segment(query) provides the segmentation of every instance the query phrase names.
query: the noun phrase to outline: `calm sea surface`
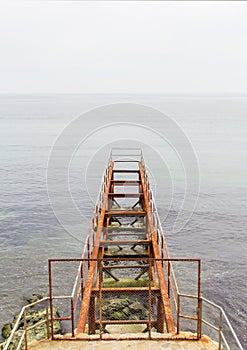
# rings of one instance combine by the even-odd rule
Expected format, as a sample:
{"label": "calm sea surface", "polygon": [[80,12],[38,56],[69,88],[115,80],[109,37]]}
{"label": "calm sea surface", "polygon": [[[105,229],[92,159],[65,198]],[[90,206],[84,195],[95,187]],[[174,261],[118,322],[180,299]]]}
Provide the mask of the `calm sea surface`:
{"label": "calm sea surface", "polygon": [[[0,267],[0,328],[6,322],[11,320],[14,313],[18,312],[23,303],[23,299],[35,292],[48,293],[47,262],[48,257],[79,257],[86,237],[88,221],[96,198],[102,174],[108,155],[104,150],[119,144],[111,144],[112,132],[119,132],[119,125],[109,132],[102,131],[83,144],[71,175],[71,190],[74,195],[83,218],[81,224],[76,221],[73,228],[73,211],[70,215],[70,234],[57,221],[49,202],[46,185],[46,173],[49,154],[55,141],[69,122],[92,108],[118,102],[138,103],[157,108],[178,123],[178,127],[183,130],[195,150],[200,170],[200,192],[196,208],[191,218],[181,231],[172,233],[173,222],[183,198],[183,188],[181,176],[170,156],[170,170],[173,180],[173,194],[166,192],[166,176],[160,171],[158,158],[149,156],[149,147],[166,157],[166,151],[154,134],[142,141],[135,142],[135,131],[121,128],[122,132],[129,133],[130,145],[143,145],[145,159],[150,168],[157,197],[157,205],[161,215],[170,253],[174,257],[198,257],[202,259],[202,294],[209,299],[223,306],[243,344],[247,345],[246,313],[247,277],[246,269],[247,245],[246,233],[247,225],[247,97],[167,97],[159,95],[17,95],[0,95]],[[108,144],[101,152],[100,161],[93,167],[95,154],[100,146]],[[92,154],[90,165],[86,164],[85,154]],[[192,201],[197,193],[190,193]],[[83,176],[87,167],[86,181]],[[157,130],[162,125],[154,125]],[[120,122],[113,118],[112,123]]]}

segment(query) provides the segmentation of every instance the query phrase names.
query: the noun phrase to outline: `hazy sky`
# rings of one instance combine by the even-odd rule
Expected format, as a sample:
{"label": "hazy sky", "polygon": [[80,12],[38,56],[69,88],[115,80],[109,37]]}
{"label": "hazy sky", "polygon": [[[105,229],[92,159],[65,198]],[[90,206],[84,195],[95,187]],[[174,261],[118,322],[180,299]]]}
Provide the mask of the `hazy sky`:
{"label": "hazy sky", "polygon": [[115,93],[247,93],[247,2],[230,1],[226,2],[187,1],[175,2],[122,2],[44,1],[0,1],[0,93],[21,92]]}

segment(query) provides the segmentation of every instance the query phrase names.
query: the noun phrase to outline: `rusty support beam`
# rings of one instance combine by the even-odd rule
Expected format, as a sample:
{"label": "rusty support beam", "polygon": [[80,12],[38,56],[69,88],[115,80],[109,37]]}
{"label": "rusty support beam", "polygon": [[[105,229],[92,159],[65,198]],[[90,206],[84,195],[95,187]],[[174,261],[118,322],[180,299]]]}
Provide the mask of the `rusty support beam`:
{"label": "rusty support beam", "polygon": [[109,193],[109,197],[120,198],[140,198],[138,197],[143,196],[143,193],[120,193],[116,192],[114,193]]}
{"label": "rusty support beam", "polygon": [[[136,235],[136,231],[137,232],[144,234],[145,234],[145,228],[143,227],[144,228],[132,226],[125,225],[127,226],[121,225],[123,226],[109,226],[108,228],[108,232],[117,231],[121,231],[125,232],[125,231],[129,232],[131,231],[130,235]],[[118,232],[116,233],[112,233],[111,235],[118,235],[122,234]],[[110,236],[109,233],[108,236]],[[122,233],[125,234],[127,233]]]}
{"label": "rusty support beam", "polygon": [[[133,287],[113,288],[106,288],[102,287],[101,290],[103,296],[108,295],[106,296],[114,295],[112,296],[121,295],[136,295],[140,296],[145,295],[143,296],[148,296],[149,291],[149,287]],[[161,294],[160,288],[156,287],[151,287],[152,296],[153,295],[160,296]],[[92,296],[99,297],[100,293],[100,292],[99,288],[92,288]]]}
{"label": "rusty support beam", "polygon": [[113,170],[114,175],[116,173],[139,173],[139,170],[125,169],[121,170]]}
{"label": "rusty support beam", "polygon": [[[145,253],[143,254],[139,254],[141,253],[137,254],[136,253],[134,254],[127,254],[121,255],[121,258],[126,259],[130,259],[134,257],[140,259],[138,260],[142,259],[146,259],[148,256],[148,251],[145,255]],[[114,258],[119,258],[119,255],[118,254],[114,254],[112,253],[108,255],[106,251],[104,257],[104,258],[109,259],[109,258],[116,259]]]}
{"label": "rusty support beam", "polygon": [[113,185],[114,183],[114,186],[136,186],[140,184],[142,182],[139,180],[112,180],[113,181],[111,181]]}
{"label": "rusty support beam", "polygon": [[103,269],[124,269],[129,268],[134,269],[132,268],[139,269],[148,268],[148,265],[147,264],[143,265],[125,265],[121,264],[123,265],[115,265],[105,266],[104,264]]}
{"label": "rusty support beam", "polygon": [[108,268],[104,268],[103,266],[102,271],[104,272],[114,279],[117,283],[119,280],[111,271],[108,266]]}
{"label": "rusty support beam", "polygon": [[144,239],[146,238],[146,234],[143,232],[136,232],[132,233],[131,231],[131,233],[127,232],[122,233],[120,232],[117,232],[113,233],[108,234],[110,233],[108,233],[107,237],[110,238],[108,237],[125,236],[125,237],[132,236],[140,236]]}
{"label": "rusty support beam", "polygon": [[96,304],[95,297],[91,297],[90,299],[89,314],[89,334],[95,334],[96,330]]}
{"label": "rusty support beam", "polygon": [[[102,320],[102,324],[106,324],[104,325],[110,324],[114,325],[114,324],[118,325],[135,324],[148,324],[149,322],[149,320],[140,320],[136,319],[138,320]],[[157,320],[151,320],[150,323],[153,324],[157,324]],[[97,321],[96,320],[96,324],[98,324],[101,322]]]}
{"label": "rusty support beam", "polygon": [[[175,328],[173,316],[169,298],[163,269],[161,261],[157,261],[156,264],[159,281],[162,299],[164,307],[164,311],[165,315],[167,331],[171,333],[175,332]],[[160,259],[159,249],[156,237],[156,233],[154,228],[151,209],[149,203],[147,191],[147,186],[145,182],[145,175],[143,167],[141,161],[139,164],[142,187],[144,195],[144,201],[148,219],[148,223],[150,227],[152,243],[153,252],[156,259]]]}
{"label": "rusty support beam", "polygon": [[165,332],[164,331],[164,330],[165,312],[163,304],[162,299],[159,295],[157,298],[157,331],[161,333]]}
{"label": "rusty support beam", "polygon": [[133,216],[142,217],[146,216],[146,212],[144,211],[127,210],[113,210],[115,211],[110,211],[105,213],[106,217],[113,216],[119,216],[117,217],[126,216]]}
{"label": "rusty support beam", "polygon": [[[92,288],[94,277],[95,272],[97,264],[96,261],[91,261],[89,268],[88,275],[85,285],[84,293],[79,317],[77,325],[77,333],[84,333],[85,329],[89,307]],[[99,250],[101,236],[102,230],[104,226],[105,217],[105,213],[108,200],[108,194],[110,189],[113,172],[113,167],[114,163],[112,162],[109,167],[108,177],[102,204],[101,211],[94,242],[94,246],[91,257],[93,259],[97,259]]]}

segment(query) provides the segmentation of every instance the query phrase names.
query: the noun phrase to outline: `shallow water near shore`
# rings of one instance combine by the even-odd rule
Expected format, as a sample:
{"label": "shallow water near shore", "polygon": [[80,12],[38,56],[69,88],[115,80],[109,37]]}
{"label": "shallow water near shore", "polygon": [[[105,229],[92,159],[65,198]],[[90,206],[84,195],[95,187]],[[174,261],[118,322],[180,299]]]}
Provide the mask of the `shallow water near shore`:
{"label": "shallow water near shore", "polygon": [[[247,128],[247,97],[177,97],[128,95],[0,95],[0,180],[1,184],[0,233],[1,270],[0,279],[0,327],[6,322],[12,320],[13,314],[19,311],[24,302],[23,298],[35,292],[48,293],[47,259],[51,257],[80,257],[87,231],[88,224],[100,184],[102,173],[107,162],[108,154],[99,159],[95,171],[89,171],[86,186],[82,169],[87,166],[84,155],[91,152],[93,157],[97,147],[89,143],[87,148],[82,150],[80,163],[71,174],[72,191],[78,192],[78,206],[83,215],[81,224],[73,223],[73,212],[70,223],[74,236],[62,228],[50,207],[46,186],[46,173],[49,154],[56,138],[70,121],[91,108],[111,103],[126,102],[139,103],[157,108],[175,120],[191,142],[196,152],[200,169],[201,186],[197,205],[192,217],[184,228],[176,234],[172,233],[173,224],[183,198],[182,183],[180,176],[174,178],[174,190],[171,209],[167,209],[170,203],[166,189],[166,178],[159,171],[159,163],[149,157],[148,148],[144,154],[145,160],[152,170],[157,206],[163,220],[163,225],[171,257],[198,257],[202,259],[202,295],[223,306],[243,345],[247,345],[246,333],[246,253],[247,249],[246,234],[247,184],[246,180],[247,168],[246,156],[247,144],[246,132]],[[162,153],[161,147],[153,135],[147,142]],[[197,193],[190,193],[192,199]]]}

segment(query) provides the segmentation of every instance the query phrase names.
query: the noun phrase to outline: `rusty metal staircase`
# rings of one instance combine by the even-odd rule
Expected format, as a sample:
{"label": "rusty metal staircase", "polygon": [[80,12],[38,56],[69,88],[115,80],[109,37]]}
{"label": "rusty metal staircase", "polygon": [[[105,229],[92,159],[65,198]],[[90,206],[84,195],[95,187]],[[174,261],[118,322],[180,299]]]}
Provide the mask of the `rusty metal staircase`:
{"label": "rusty metal staircase", "polygon": [[[148,262],[148,258],[161,259],[159,247],[153,221],[152,210],[150,206],[150,189],[141,152],[137,150],[126,150],[131,154],[112,153],[107,176],[104,180],[104,190],[97,227],[91,259],[102,259],[102,263],[98,270],[96,261],[91,261],[84,290],[81,308],[77,326],[77,333],[84,333],[88,318],[89,334],[95,333],[97,327],[96,316],[96,310],[97,300],[101,294],[101,302],[99,308],[102,309],[102,300],[107,297],[133,295],[141,300],[145,295],[151,308],[152,298],[155,298],[156,308],[156,320],[150,319],[99,320],[101,325],[112,324],[143,324],[147,324],[147,329],[155,325],[158,332],[166,331],[170,333],[175,331],[174,322],[162,262],[156,260],[157,277],[155,276],[153,263]],[[137,281],[147,272],[150,282],[145,287],[131,287],[131,280]],[[133,271],[132,275],[127,272],[129,278],[126,282],[128,286],[118,288],[119,279],[115,272],[120,270],[120,276],[126,275],[126,270]],[[111,283],[111,287],[104,287],[104,275],[117,283]],[[97,282],[95,287],[95,275],[97,269]],[[135,270],[140,270],[137,275]],[[138,156],[139,160],[133,159]]]}

